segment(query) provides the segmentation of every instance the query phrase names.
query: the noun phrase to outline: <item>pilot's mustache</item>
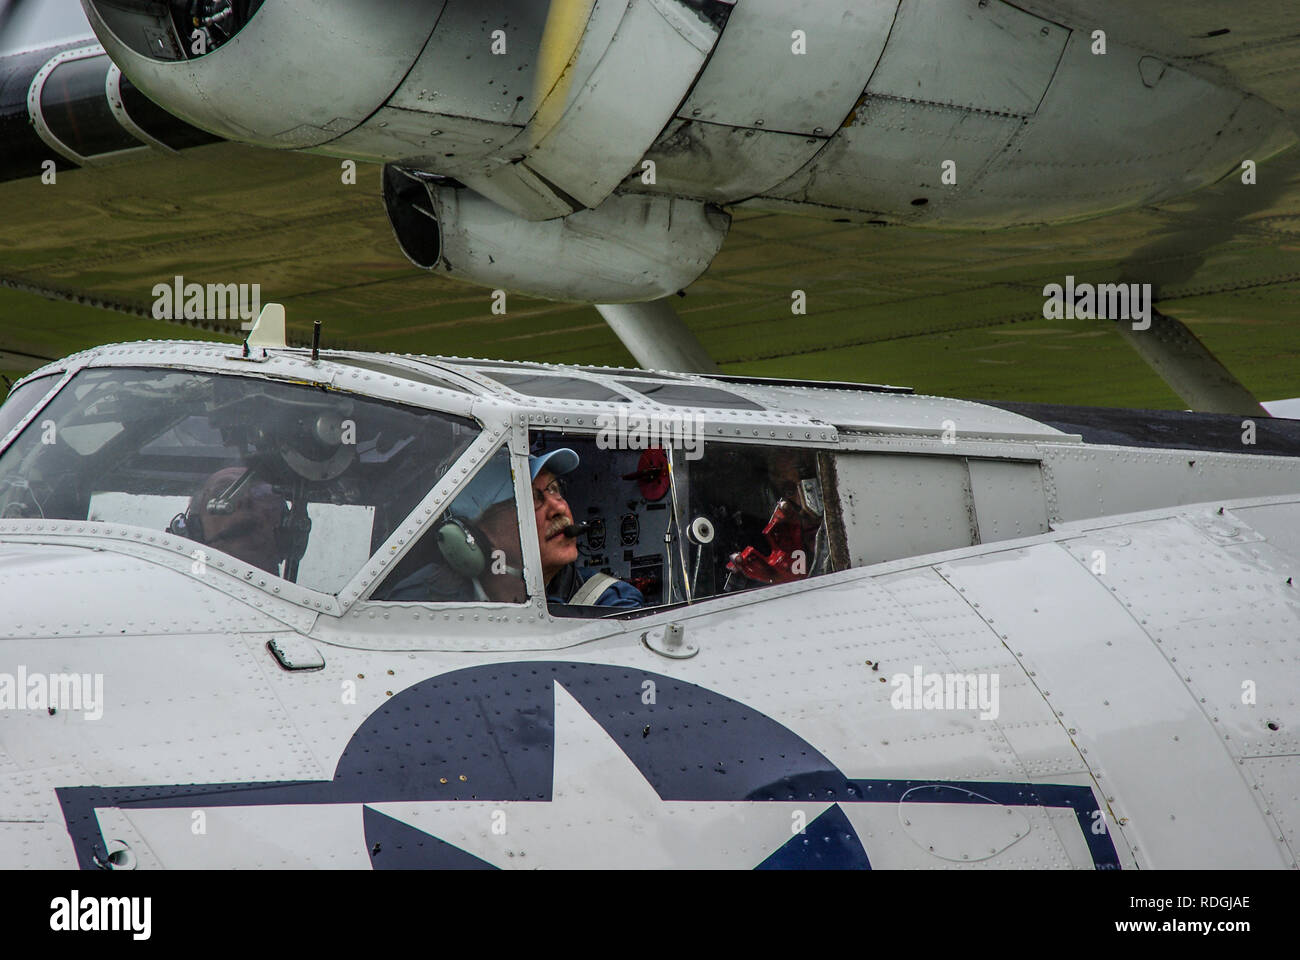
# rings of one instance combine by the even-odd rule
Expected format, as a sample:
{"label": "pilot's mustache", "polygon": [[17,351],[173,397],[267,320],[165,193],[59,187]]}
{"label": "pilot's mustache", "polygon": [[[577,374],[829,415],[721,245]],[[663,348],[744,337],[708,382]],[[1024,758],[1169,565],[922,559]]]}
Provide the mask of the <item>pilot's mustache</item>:
{"label": "pilot's mustache", "polygon": [[552,535],[563,530],[569,526],[572,522],[571,518],[567,516],[560,516],[549,522],[546,528],[544,536],[548,538]]}

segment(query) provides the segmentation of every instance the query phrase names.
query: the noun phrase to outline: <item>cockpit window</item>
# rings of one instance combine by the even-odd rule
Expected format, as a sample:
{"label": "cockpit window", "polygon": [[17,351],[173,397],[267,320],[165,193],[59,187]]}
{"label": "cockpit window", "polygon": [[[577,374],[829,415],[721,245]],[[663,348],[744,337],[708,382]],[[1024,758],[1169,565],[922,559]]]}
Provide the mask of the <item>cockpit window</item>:
{"label": "cockpit window", "polygon": [[370,358],[365,358],[347,355],[329,357],[330,361],[342,365],[375,372],[389,376],[418,382],[461,393],[471,393],[470,389],[447,378],[437,376],[427,367],[422,370]]}
{"label": "cockpit window", "polygon": [[196,561],[218,551],[313,590],[336,594],[353,576],[480,432],[472,420],[311,386],[262,379],[171,370],[98,368],[80,371],[0,456],[0,518],[88,520],[127,524],[186,537],[196,542]]}
{"label": "cockpit window", "polygon": [[434,524],[427,530],[373,592],[370,600],[397,602],[487,602],[522,603],[527,599],[516,497],[509,449],[504,444],[479,470]]}
{"label": "cockpit window", "polygon": [[58,375],[50,375],[31,380],[12,390],[0,408],[0,442],[49,391],[57,383]]}
{"label": "cockpit window", "polygon": [[629,402],[627,397],[597,382],[579,378],[515,372],[479,370],[481,374],[494,380],[516,392],[528,396],[558,399],[569,399],[602,402]]}
{"label": "cockpit window", "polygon": [[662,404],[674,406],[704,407],[722,409],[738,409],[759,411],[766,409],[759,404],[730,392],[696,384],[676,382],[661,382],[641,380],[637,381],[620,382],[625,386]]}
{"label": "cockpit window", "polygon": [[[833,471],[825,454],[792,446],[724,443],[693,436],[689,446],[653,446],[635,433],[591,436],[568,431],[535,431],[534,453],[563,449],[572,452],[561,482],[565,507],[578,528],[571,570],[581,582],[601,573],[632,586],[647,607],[696,601],[766,585],[794,583],[835,569],[824,491],[833,491]],[[551,604],[552,613],[563,616],[591,616],[574,605],[585,601],[569,598],[566,605]],[[548,597],[570,595],[548,581]],[[605,613],[616,613],[613,597],[606,597]]]}
{"label": "cockpit window", "polygon": [[762,445],[708,443],[700,460],[689,465],[690,534],[704,529],[707,537],[687,535],[699,548],[692,589],[697,596],[734,592],[759,585],[789,583],[832,570],[823,481],[827,469],[815,451]]}

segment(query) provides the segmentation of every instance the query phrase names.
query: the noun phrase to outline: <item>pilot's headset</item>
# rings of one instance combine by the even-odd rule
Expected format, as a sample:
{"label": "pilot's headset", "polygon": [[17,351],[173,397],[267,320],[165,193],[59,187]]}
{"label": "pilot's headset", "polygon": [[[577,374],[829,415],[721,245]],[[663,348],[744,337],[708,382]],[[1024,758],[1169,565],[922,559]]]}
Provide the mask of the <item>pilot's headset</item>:
{"label": "pilot's headset", "polygon": [[[191,500],[185,511],[174,515],[167,529],[168,533],[208,545],[243,536],[262,524],[264,519],[252,513],[239,523],[225,529],[210,541],[202,521],[203,512],[226,514],[236,510],[242,497],[264,495],[256,488],[260,482],[253,478],[251,469],[243,467],[227,467],[210,476]],[[293,540],[290,511],[283,498],[279,498],[280,510],[274,533],[278,559],[283,560],[288,553]]]}
{"label": "pilot's headset", "polygon": [[[515,502],[515,492],[508,456],[498,455],[484,465],[467,486],[455,499],[435,530],[435,541],[441,555],[453,571],[475,581],[488,569],[490,556],[494,546],[481,532],[477,522],[493,507],[508,502],[513,511]],[[507,573],[522,575],[518,569],[507,568]]]}

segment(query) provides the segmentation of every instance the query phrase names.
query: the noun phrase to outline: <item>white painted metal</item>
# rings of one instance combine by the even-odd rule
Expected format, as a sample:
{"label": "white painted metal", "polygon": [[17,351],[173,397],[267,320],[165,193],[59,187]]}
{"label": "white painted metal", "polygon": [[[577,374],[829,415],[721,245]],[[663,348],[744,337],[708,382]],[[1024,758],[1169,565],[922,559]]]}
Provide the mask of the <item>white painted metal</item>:
{"label": "white painted metal", "polygon": [[[779,0],[742,0],[732,12],[718,46],[679,114],[681,118],[828,138],[846,119],[878,61],[898,8],[898,0],[829,0],[804,9]],[[798,53],[796,31],[802,32],[806,52]]]}
{"label": "white painted metal", "polygon": [[[601,204],[645,154],[691,86],[717,38],[716,28],[699,26],[687,35],[660,7],[673,5],[652,0],[630,0],[627,13],[587,80],[573,90],[563,112],[555,120],[525,131],[522,137],[531,141],[525,157],[527,166],[590,208]],[[544,104],[540,111],[543,118],[548,108]],[[627,109],[635,101],[636,109]]]}
{"label": "white painted metal", "polygon": [[253,325],[245,342],[252,348],[284,349],[285,345],[285,309],[281,303],[267,303],[261,310]]}
{"label": "white painted metal", "polygon": [[[701,377],[682,379],[763,400],[776,410],[703,410],[711,437],[832,450],[843,442],[834,423],[888,421],[893,430],[853,434],[854,451],[836,455],[840,497],[857,563],[888,538],[885,507],[912,526],[913,554],[785,585],[733,593],[628,619],[560,620],[539,604],[392,604],[357,599],[502,441],[515,457],[516,497],[526,497],[529,427],[589,428],[602,405],[519,395],[452,359],[393,358],[394,369],[433,370],[470,393],[353,366],[337,351],[311,365],[298,350],[272,350],[265,363],[246,364],[232,345],[151,343],[100,348],[58,365],[158,365],[323,383],[384,399],[479,417],[485,432],[446,477],[432,477],[426,498],[338,599],[232,567],[196,574],[179,538],[123,525],[33,520],[0,521],[0,654],[5,670],[92,672],[104,676],[104,716],[95,720],[76,710],[0,710],[0,855],[16,866],[74,866],[75,856],[56,789],[74,786],[330,781],[351,738],[380,707],[421,681],[467,667],[497,664],[517,673],[540,661],[617,666],[718,692],[790,729],[867,790],[901,779],[917,783],[891,800],[837,803],[877,867],[1094,867],[1097,817],[1121,867],[1294,866],[1300,671],[1292,650],[1300,612],[1289,578],[1300,568],[1300,496],[1180,506],[1167,451],[1093,448],[1049,431],[1025,430],[1009,414],[954,402],[946,419],[983,422],[1000,439],[934,436],[941,399],[814,389],[789,412],[778,402],[801,388],[733,387]],[[379,811],[501,867],[625,865],[635,842],[636,865],[754,866],[790,839],[792,817],[829,813],[828,800],[700,802],[660,798],[575,687],[544,679],[555,706],[554,794],[549,802],[418,801],[374,804]],[[93,811],[106,841],[141,868],[359,866],[371,863],[359,801],[208,808],[207,835],[196,841],[189,808],[104,805]],[[1014,501],[1033,514],[1033,461],[1048,456],[1058,508],[1070,453],[1096,451],[1152,470],[1142,496],[1170,498],[1159,511],[1066,523],[1039,535],[971,546],[971,506],[983,535],[1015,536]],[[893,695],[914,670],[998,678],[998,708],[900,709]],[[921,554],[944,506],[966,522],[964,547]],[[1079,807],[1010,802],[1006,786],[1075,791]],[[1247,477],[1266,458],[1290,472],[1293,459],[1220,454],[1222,476]],[[698,653],[679,660],[647,647],[673,625]],[[1017,448],[1021,464],[985,463],[974,450]],[[610,384],[627,372],[550,371]],[[503,802],[512,828],[498,836],[487,825]],[[898,443],[929,444],[930,456],[898,452]],[[1086,499],[1092,461],[1080,460],[1085,478],[1074,486]],[[529,510],[522,511],[522,537],[537,537]],[[284,669],[269,641],[291,662],[316,669]],[[821,422],[804,413],[830,397]],[[956,803],[965,789],[991,803]],[[633,410],[674,410],[640,399]],[[1246,680],[1256,682],[1253,702],[1241,699]]]}
{"label": "white painted metal", "polygon": [[1300,465],[1292,458],[1197,451],[1136,448],[1094,444],[1064,447],[1049,443],[1041,448],[1051,521],[1083,519],[1150,509],[1163,505],[1188,504],[1238,497],[1290,494],[1300,488]]}
{"label": "white painted metal", "polygon": [[[89,22],[112,59],[137,88],[174,114],[203,129],[228,138],[273,147],[293,149],[318,146],[356,127],[388,99],[425,45],[444,0],[375,0],[363,7],[343,0],[315,0],[309,3],[264,3],[245,28],[223,46],[195,59],[163,63],[138,54],[108,29],[93,3],[85,3]],[[349,78],[346,84],[336,82],[341,73]]]}
{"label": "white painted metal", "polygon": [[[1213,182],[1238,166],[1245,155],[1262,162],[1295,141],[1295,135],[1276,108],[1170,64],[1155,87],[1144,84],[1139,66],[1145,51],[1111,40],[1103,57],[1091,52],[1090,28],[1072,33],[1056,75],[1032,120],[1025,124],[1007,150],[994,158],[976,179],[958,180],[966,186],[960,206],[964,216],[976,223],[1041,223],[1086,207],[1101,212],[1136,203],[1151,203],[1185,193],[1193,183]],[[1134,143],[1159,145],[1158,149],[1127,150]]]}
{"label": "white painted metal", "polygon": [[[769,196],[829,207],[886,211],[906,221],[922,222],[946,217],[954,208],[960,209],[969,188],[980,182],[984,169],[1001,154],[1026,121],[1018,117],[979,112],[944,105],[870,95],[864,98],[851,120],[808,165],[766,192]],[[956,182],[944,183],[946,162]]]}
{"label": "white painted metal", "polygon": [[1052,78],[1071,30],[1035,16],[1001,0],[900,0],[898,14],[879,62],[866,88],[868,94],[929,102],[994,113],[1025,116],[1034,114]]}
{"label": "white painted metal", "polygon": [[105,78],[105,94],[108,105],[115,118],[131,135],[145,144],[165,154],[176,155],[178,152],[140,127],[126,110],[121,92],[121,82],[122,76],[120,68],[111,62]]}
{"label": "white painted metal", "polygon": [[[573,14],[586,19],[572,49],[541,51],[548,7],[451,0],[423,53],[388,103],[383,118],[371,118],[352,136],[329,146],[330,153],[348,147],[448,173],[525,220],[545,220],[601,204],[642,158],[689,89],[717,39],[717,27],[672,0],[607,0]],[[446,142],[446,134],[468,124],[494,124],[495,131],[480,129],[478,143],[467,137],[460,143]],[[555,78],[542,76],[554,61],[566,64]],[[389,125],[395,123],[406,131],[396,144]],[[553,31],[545,42],[558,42]]]}
{"label": "white painted metal", "polygon": [[1116,331],[1192,410],[1240,415],[1250,417],[1268,417],[1268,413],[1246,386],[1231,373],[1187,326],[1177,319],[1152,308],[1147,329],[1134,331],[1132,324],[1116,323]]}
{"label": "white painted metal", "polygon": [[647,369],[707,374],[719,369],[703,346],[676,313],[669,298],[649,302],[624,304],[597,304],[596,308],[637,362]]}
{"label": "white painted metal", "polygon": [[608,303],[653,300],[681,291],[703,273],[721,245],[731,222],[729,215],[700,201],[648,196],[613,196],[595,209],[582,211],[561,219],[530,223],[469,190],[429,185],[432,204],[441,241],[440,257],[433,269],[487,286],[553,299]]}
{"label": "white painted metal", "polygon": [[1048,518],[1040,464],[1036,462],[990,460],[970,458],[967,462],[980,542],[988,543],[1000,540],[1014,539],[1048,532]]}
{"label": "white painted metal", "polygon": [[795,173],[822,150],[826,142],[818,136],[780,133],[757,128],[729,126],[692,120],[675,122],[652,146],[645,158],[655,164],[653,188],[645,183],[637,170],[622,187],[630,192],[664,192],[727,203],[736,202],[773,189]]}
{"label": "white painted metal", "polygon": [[920,553],[933,553],[977,543],[969,478],[963,459],[877,454],[847,453],[836,457],[841,506],[853,565],[868,565]]}
{"label": "white painted metal", "polygon": [[843,430],[870,436],[920,436],[940,438],[947,432],[951,440],[958,443],[974,440],[1006,441],[1039,440],[1066,443],[1078,439],[1029,418],[974,402],[919,395],[830,388],[811,383],[806,387],[747,384],[732,388],[775,409],[801,413],[834,423]]}
{"label": "white painted metal", "polygon": [[398,157],[409,159],[412,163],[445,172],[448,176],[469,177],[480,170],[477,161],[499,149],[501,145],[516,136],[520,127],[492,120],[444,115],[432,116],[423,111],[394,106],[390,104],[378,109],[359,127],[310,152],[380,163]]}
{"label": "white painted metal", "polygon": [[[79,528],[101,546],[100,550],[86,549],[85,540],[60,546],[55,536],[42,536],[38,526],[26,542],[5,538],[0,565],[0,590],[5,598],[0,638],[36,638],[115,637],[123,634],[176,636],[217,632],[282,628],[278,606],[265,602],[255,590],[239,598],[213,589],[211,584],[184,571],[148,562],[122,552],[117,548],[101,549],[112,541],[89,532],[92,525],[81,524]],[[152,609],[151,597],[167,596],[165,608]],[[10,520],[5,525],[10,535],[22,527]],[[255,594],[265,609],[260,611],[248,599]],[[63,598],[56,608],[49,601],[54,594]]]}
{"label": "white painted metal", "polygon": [[[80,166],[95,166],[131,155],[144,147],[134,147],[92,157],[80,154],[71,146],[63,142],[50,127],[44,115],[43,94],[46,83],[57,68],[69,62],[105,57],[105,49],[96,43],[64,51],[54,56],[40,68],[31,81],[27,93],[28,116],[38,136],[54,152]],[[106,93],[111,111],[127,131],[145,144],[156,144],[120,111],[120,103],[114,106],[112,87],[115,83],[114,66],[110,59],[106,63]]]}
{"label": "white painted metal", "polygon": [[[93,0],[85,0],[91,24],[108,53],[143,92],[181,118],[235,140],[391,163],[455,178],[524,220],[551,219],[601,204],[615,191],[662,194],[847,220],[992,227],[1085,217],[1183,194],[1219,179],[1247,157],[1260,163],[1296,141],[1282,111],[1237,88],[1194,58],[1152,54],[1143,25],[1116,12],[1104,55],[1091,50],[1098,16],[1072,0],[1014,4],[998,0],[822,0],[796,8],[776,0],[748,0],[733,7],[722,30],[699,11],[676,0],[607,0],[574,8],[579,21],[552,52],[563,68],[541,76],[547,6],[503,0],[388,0],[362,8],[339,0],[266,4],[231,41],[198,58],[160,63],[134,52],[104,26]],[[625,300],[618,280],[608,291],[570,277],[560,299]],[[653,182],[640,179],[645,158],[661,167]],[[955,182],[943,180],[945,161],[955,164]]]}
{"label": "white painted metal", "polygon": [[[538,52],[548,11],[544,4],[521,4],[507,0],[447,0],[440,14],[429,19],[425,34],[430,39],[388,101],[388,106],[435,116],[435,126],[443,117],[466,118],[522,128],[535,110],[539,91],[534,90]],[[611,11],[614,17],[621,16],[621,10]],[[617,2],[610,7],[626,7]]]}
{"label": "white painted metal", "polygon": [[[1291,865],[1296,857],[1277,837],[1225,739],[1220,710],[1199,700],[1200,684],[1182,675],[1191,667],[1186,652],[1169,642],[1195,628],[1202,614],[1189,602],[1188,582],[1218,583],[1225,559],[1190,539],[1196,537],[1181,520],[1125,526],[1121,537],[1101,532],[1068,542],[1068,552],[1052,544],[940,565],[944,578],[978,602],[981,617],[1007,641],[1070,732],[1102,789],[1112,797],[1111,828],[1130,844],[1140,864],[1183,868],[1210,862],[1227,866]],[[1227,598],[1219,589],[1213,605],[1223,618],[1205,630],[1222,643],[1236,637],[1246,650],[1265,650],[1269,639],[1252,629],[1254,597]],[[1170,602],[1176,586],[1178,605],[1158,607],[1134,602],[1154,579]],[[1232,831],[1186,831],[1187,822],[1241,824]],[[1178,629],[1160,629],[1150,617],[1161,609]],[[1234,681],[1248,662],[1229,653]],[[1105,573],[1093,574],[1094,553],[1105,553]],[[1022,587],[1014,591],[995,587],[1015,581]]]}

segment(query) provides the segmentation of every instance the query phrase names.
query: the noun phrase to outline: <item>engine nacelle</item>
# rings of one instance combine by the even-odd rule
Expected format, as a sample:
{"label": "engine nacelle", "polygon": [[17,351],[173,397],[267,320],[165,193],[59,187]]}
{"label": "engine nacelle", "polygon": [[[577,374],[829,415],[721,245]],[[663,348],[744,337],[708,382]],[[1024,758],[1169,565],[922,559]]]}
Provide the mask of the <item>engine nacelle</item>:
{"label": "engine nacelle", "polygon": [[713,203],[664,196],[612,195],[597,207],[547,221],[527,221],[458,183],[424,177],[391,164],[385,168],[383,190],[386,209],[401,249],[416,266],[485,286],[548,299],[602,303],[636,302],[658,299],[684,289],[704,272],[722,245],[732,218]]}
{"label": "engine nacelle", "polygon": [[385,102],[419,58],[445,0],[298,0],[263,3],[259,0],[202,0],[190,16],[190,5],[160,0],[82,0],[90,23],[110,57],[141,91],[172,113],[205,130],[230,139],[271,147],[298,149],[319,146],[355,128]]}

